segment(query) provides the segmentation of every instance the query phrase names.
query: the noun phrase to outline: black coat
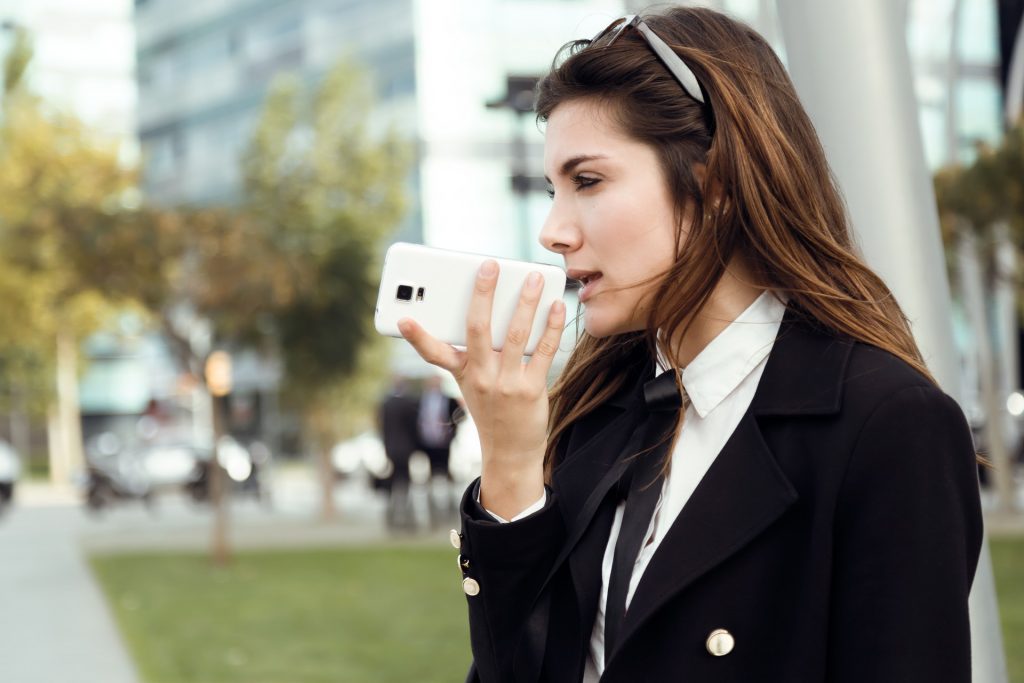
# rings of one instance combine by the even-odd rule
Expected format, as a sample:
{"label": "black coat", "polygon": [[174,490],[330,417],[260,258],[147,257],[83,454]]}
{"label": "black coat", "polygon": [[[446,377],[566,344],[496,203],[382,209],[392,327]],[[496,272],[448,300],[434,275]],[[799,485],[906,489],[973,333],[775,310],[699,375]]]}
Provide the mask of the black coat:
{"label": "black coat", "polygon": [[386,455],[396,466],[406,466],[412,453],[419,447],[418,422],[419,401],[415,396],[392,393],[385,398],[379,410],[378,422]]}
{"label": "black coat", "polygon": [[[672,526],[641,578],[602,682],[771,683],[970,682],[968,596],[983,539],[978,484],[971,434],[958,404],[904,362],[875,347],[839,338],[801,320],[789,309],[749,409]],[[568,682],[581,680],[600,592],[600,567],[616,505],[613,494],[625,445],[642,411],[642,380],[654,376],[649,364],[638,382],[577,423],[560,446],[564,454],[554,472],[545,509],[517,523],[498,525],[475,502],[476,482],[462,501],[462,575],[478,582],[479,594],[467,597],[474,662],[469,681]],[[735,647],[725,656],[712,656],[705,642],[716,628],[730,631]]]}

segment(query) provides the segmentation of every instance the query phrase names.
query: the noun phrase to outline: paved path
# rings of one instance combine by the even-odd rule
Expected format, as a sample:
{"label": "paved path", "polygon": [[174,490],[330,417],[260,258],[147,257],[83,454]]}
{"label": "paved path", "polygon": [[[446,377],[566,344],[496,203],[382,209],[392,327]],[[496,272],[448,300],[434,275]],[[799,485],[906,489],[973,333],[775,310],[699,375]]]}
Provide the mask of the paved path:
{"label": "paved path", "polygon": [[108,608],[75,541],[76,528],[68,507],[23,507],[17,506],[0,521],[0,652],[3,680],[13,683],[137,683],[137,675],[121,641]]}
{"label": "paved path", "polygon": [[[20,487],[13,508],[0,518],[0,680],[8,683],[138,683],[138,676],[121,640],[110,611],[85,559],[87,553],[134,551],[186,550],[204,551],[209,545],[210,516],[206,506],[195,506],[177,494],[160,496],[152,513],[139,504],[125,503],[97,517],[84,513],[76,491],[31,483]],[[235,501],[230,512],[232,544],[235,548],[303,547],[392,542],[382,525],[384,502],[356,482],[337,487],[338,521],[327,523],[318,522],[319,487],[307,474],[295,473],[274,478],[270,507],[245,499]],[[447,531],[439,530],[416,537],[401,536],[400,542],[447,543]],[[422,492],[413,502],[423,516],[426,508]]]}

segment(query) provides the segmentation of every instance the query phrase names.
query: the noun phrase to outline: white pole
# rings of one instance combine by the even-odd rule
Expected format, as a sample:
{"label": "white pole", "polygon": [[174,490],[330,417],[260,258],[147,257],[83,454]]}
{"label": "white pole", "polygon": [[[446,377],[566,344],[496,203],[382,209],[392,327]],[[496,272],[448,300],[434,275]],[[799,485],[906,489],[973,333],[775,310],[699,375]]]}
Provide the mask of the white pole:
{"label": "white pole", "polygon": [[[905,40],[903,6],[886,0],[779,0],[779,14],[791,73],[801,98],[815,124],[847,200],[851,217],[866,260],[888,283],[910,320],[927,365],[948,393],[959,398],[962,389],[953,341],[949,288],[945,269],[934,193],[924,155]],[[985,545],[971,595],[973,667],[975,683],[1006,683],[1007,679],[991,563]]]}
{"label": "white pole", "polygon": [[1007,127],[1011,126],[1020,118],[1024,104],[1024,15],[1022,15],[1021,22],[1017,32],[1008,71],[1005,95],[1005,114]]}

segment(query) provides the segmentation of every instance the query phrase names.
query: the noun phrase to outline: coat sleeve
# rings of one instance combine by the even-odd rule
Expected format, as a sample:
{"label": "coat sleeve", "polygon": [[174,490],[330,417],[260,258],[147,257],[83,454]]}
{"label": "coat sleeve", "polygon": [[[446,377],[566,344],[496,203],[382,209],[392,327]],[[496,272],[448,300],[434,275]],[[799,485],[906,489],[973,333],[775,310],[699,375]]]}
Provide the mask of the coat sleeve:
{"label": "coat sleeve", "polygon": [[869,415],[854,446],[839,495],[834,528],[833,579],[827,661],[829,683],[941,680],[948,683],[971,682],[968,596],[979,556],[983,533],[974,450],[970,430],[959,407],[951,398],[932,386],[913,386],[890,395]]}
{"label": "coat sleeve", "polygon": [[461,505],[462,531],[460,562],[464,579],[472,579],[480,589],[476,595],[467,594],[471,645],[474,661],[468,680],[480,683],[512,682],[513,657],[517,646],[529,627],[538,627],[530,624],[542,587],[565,540],[565,530],[556,494],[549,492],[545,508],[519,521],[499,524],[477,502],[478,479],[467,489]]}

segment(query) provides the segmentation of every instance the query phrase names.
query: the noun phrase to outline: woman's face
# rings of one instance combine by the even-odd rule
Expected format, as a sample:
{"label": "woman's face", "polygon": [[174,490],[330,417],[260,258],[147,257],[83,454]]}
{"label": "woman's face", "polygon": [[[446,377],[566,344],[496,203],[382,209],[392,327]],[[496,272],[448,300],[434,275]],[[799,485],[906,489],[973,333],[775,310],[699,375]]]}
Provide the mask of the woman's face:
{"label": "woman's face", "polygon": [[569,276],[585,282],[579,297],[584,306],[584,326],[588,333],[598,338],[644,328],[649,307],[649,295],[658,283],[638,284],[666,271],[675,260],[677,226],[674,207],[657,155],[651,147],[627,137],[598,105],[582,99],[559,104],[548,119],[545,146],[545,173],[553,193],[553,203],[538,240],[546,248],[563,256]]}

